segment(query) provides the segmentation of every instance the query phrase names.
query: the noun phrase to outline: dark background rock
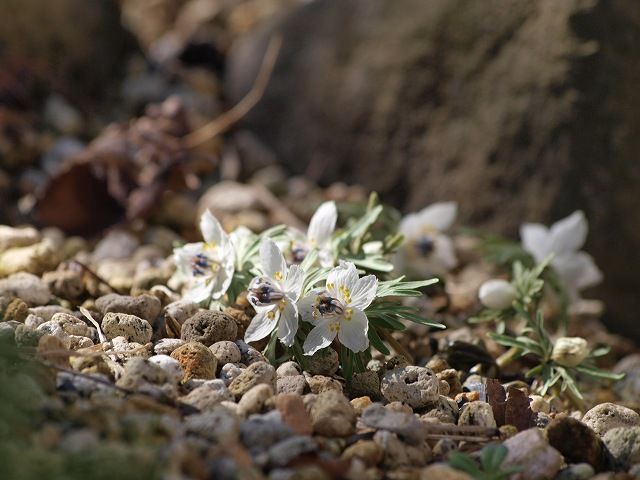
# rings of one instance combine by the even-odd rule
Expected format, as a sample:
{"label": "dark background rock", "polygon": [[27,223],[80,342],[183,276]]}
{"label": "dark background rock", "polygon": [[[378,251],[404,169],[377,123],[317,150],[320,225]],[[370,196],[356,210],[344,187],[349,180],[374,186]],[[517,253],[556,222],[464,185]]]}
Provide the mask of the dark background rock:
{"label": "dark background rock", "polygon": [[584,209],[592,226],[587,247],[605,273],[604,287],[596,293],[607,302],[609,326],[640,338],[635,316],[640,307],[637,272],[640,267],[640,194],[640,90],[640,3],[629,0],[488,0],[480,2],[472,0],[318,0],[285,16],[268,28],[250,35],[234,47],[227,66],[226,91],[230,104],[236,101],[250,88],[269,36],[276,31],[284,32],[284,45],[273,77],[262,101],[241,125],[253,131],[294,172],[305,172],[325,183],[333,181],[361,182],[404,210],[414,210],[437,200],[457,200],[460,204],[460,223],[488,228],[516,238],[518,226],[524,221],[552,222],[578,208]]}

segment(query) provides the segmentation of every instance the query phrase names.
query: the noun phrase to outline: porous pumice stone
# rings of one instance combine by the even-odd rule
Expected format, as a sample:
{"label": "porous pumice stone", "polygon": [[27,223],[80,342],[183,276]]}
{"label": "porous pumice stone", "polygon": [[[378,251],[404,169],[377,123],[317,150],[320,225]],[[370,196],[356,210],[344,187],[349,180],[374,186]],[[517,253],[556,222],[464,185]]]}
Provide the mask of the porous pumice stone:
{"label": "porous pumice stone", "polygon": [[436,401],[439,396],[439,381],[435,373],[430,368],[414,366],[406,366],[387,371],[383,376],[381,382],[381,394],[389,401],[399,401],[404,402],[415,408],[419,408],[424,407]]}
{"label": "porous pumice stone", "polygon": [[623,406],[607,402],[597,405],[588,411],[581,420],[599,435],[602,436],[608,431],[614,428],[621,427],[629,427],[640,426],[640,415],[635,411]]}

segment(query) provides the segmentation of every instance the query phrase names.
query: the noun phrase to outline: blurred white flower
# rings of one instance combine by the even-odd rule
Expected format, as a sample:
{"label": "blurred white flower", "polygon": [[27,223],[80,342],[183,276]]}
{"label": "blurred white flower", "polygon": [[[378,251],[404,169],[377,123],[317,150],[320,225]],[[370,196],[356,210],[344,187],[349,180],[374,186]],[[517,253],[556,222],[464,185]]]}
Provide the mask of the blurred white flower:
{"label": "blurred white flower", "polygon": [[207,210],[202,216],[200,222],[200,228],[205,242],[189,243],[180,248],[174,250],[174,257],[178,271],[187,279],[187,289],[185,295],[185,299],[198,303],[208,299],[219,299],[227,290],[234,274],[234,249],[229,237],[223,230],[218,220]]}
{"label": "blurred white flower", "polygon": [[516,297],[516,291],[513,285],[507,281],[502,279],[493,279],[486,281],[480,286],[478,294],[480,302],[486,307],[496,310],[503,310],[509,308]]}
{"label": "blurred white flower", "polygon": [[584,338],[578,337],[560,337],[554,344],[552,352],[551,359],[562,366],[570,367],[574,367],[580,364],[587,357],[589,352],[587,342]]}
{"label": "blurred white flower", "polygon": [[444,232],[450,228],[457,215],[457,204],[453,202],[441,202],[430,205],[419,212],[406,215],[400,223],[399,232],[404,235],[405,241],[396,258],[397,267],[401,270],[412,272],[420,276],[435,274],[442,275],[457,266],[457,260],[452,241]]}
{"label": "blurred white flower", "polygon": [[247,329],[245,335],[245,342],[251,342],[260,340],[270,335],[277,326],[278,329],[277,336],[287,346],[293,345],[298,326],[298,310],[296,304],[301,294],[304,278],[304,270],[298,265],[287,266],[283,254],[275,243],[270,239],[264,238],[260,245],[260,258],[263,276],[256,277],[250,282],[247,299],[257,312]]}
{"label": "blurred white flower", "polygon": [[602,274],[591,256],[580,250],[585,242],[588,230],[587,221],[582,211],[577,211],[569,216],[555,223],[549,228],[540,224],[526,223],[521,226],[520,233],[523,246],[534,258],[538,263],[553,253],[551,265],[558,274],[566,289],[572,302],[579,300],[579,291],[600,283],[602,279]]}
{"label": "blurred white flower", "polygon": [[335,202],[329,201],[320,205],[310,220],[309,226],[306,235],[298,230],[292,230],[293,240],[291,243],[291,254],[293,263],[298,263],[302,262],[308,253],[316,248],[321,266],[326,267],[334,266],[335,262],[331,248],[331,238],[335,230],[338,214]]}
{"label": "blurred white flower", "polygon": [[328,346],[337,336],[342,345],[355,352],[365,351],[369,347],[368,332],[368,320],[364,311],[374,299],[377,291],[378,281],[374,275],[368,275],[359,279],[355,264],[348,262],[344,262],[329,273],[325,288],[313,292],[300,301],[299,306],[302,319],[315,325],[305,340],[303,348],[306,355],[311,355],[320,349]]}

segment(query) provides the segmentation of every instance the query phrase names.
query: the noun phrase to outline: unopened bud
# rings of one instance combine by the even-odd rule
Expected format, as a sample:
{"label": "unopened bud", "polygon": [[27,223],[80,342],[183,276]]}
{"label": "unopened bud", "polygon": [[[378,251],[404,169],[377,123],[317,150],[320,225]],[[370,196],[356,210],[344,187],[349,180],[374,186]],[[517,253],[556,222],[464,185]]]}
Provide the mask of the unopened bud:
{"label": "unopened bud", "polygon": [[480,301],[485,307],[497,310],[503,310],[509,308],[516,297],[516,291],[512,284],[503,279],[493,279],[487,281],[482,284],[479,290],[479,297]]}

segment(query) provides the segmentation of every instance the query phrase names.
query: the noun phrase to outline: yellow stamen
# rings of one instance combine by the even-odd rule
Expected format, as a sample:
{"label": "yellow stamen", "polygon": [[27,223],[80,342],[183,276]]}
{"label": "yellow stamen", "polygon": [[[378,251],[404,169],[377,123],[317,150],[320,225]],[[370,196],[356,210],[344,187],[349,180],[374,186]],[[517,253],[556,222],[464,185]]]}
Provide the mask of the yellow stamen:
{"label": "yellow stamen", "polygon": [[335,332],[337,332],[336,333],[340,331],[341,327],[340,323],[337,321],[329,323],[329,327],[330,331]]}
{"label": "yellow stamen", "polygon": [[353,313],[353,309],[351,308],[346,308],[344,312],[344,316],[345,320],[349,321],[352,319]]}
{"label": "yellow stamen", "polygon": [[269,311],[266,315],[268,319],[273,320],[275,317],[275,313],[273,311]]}
{"label": "yellow stamen", "polygon": [[282,281],[283,280],[283,276],[282,272],[278,271],[276,273],[275,271],[274,279],[278,281]]}

